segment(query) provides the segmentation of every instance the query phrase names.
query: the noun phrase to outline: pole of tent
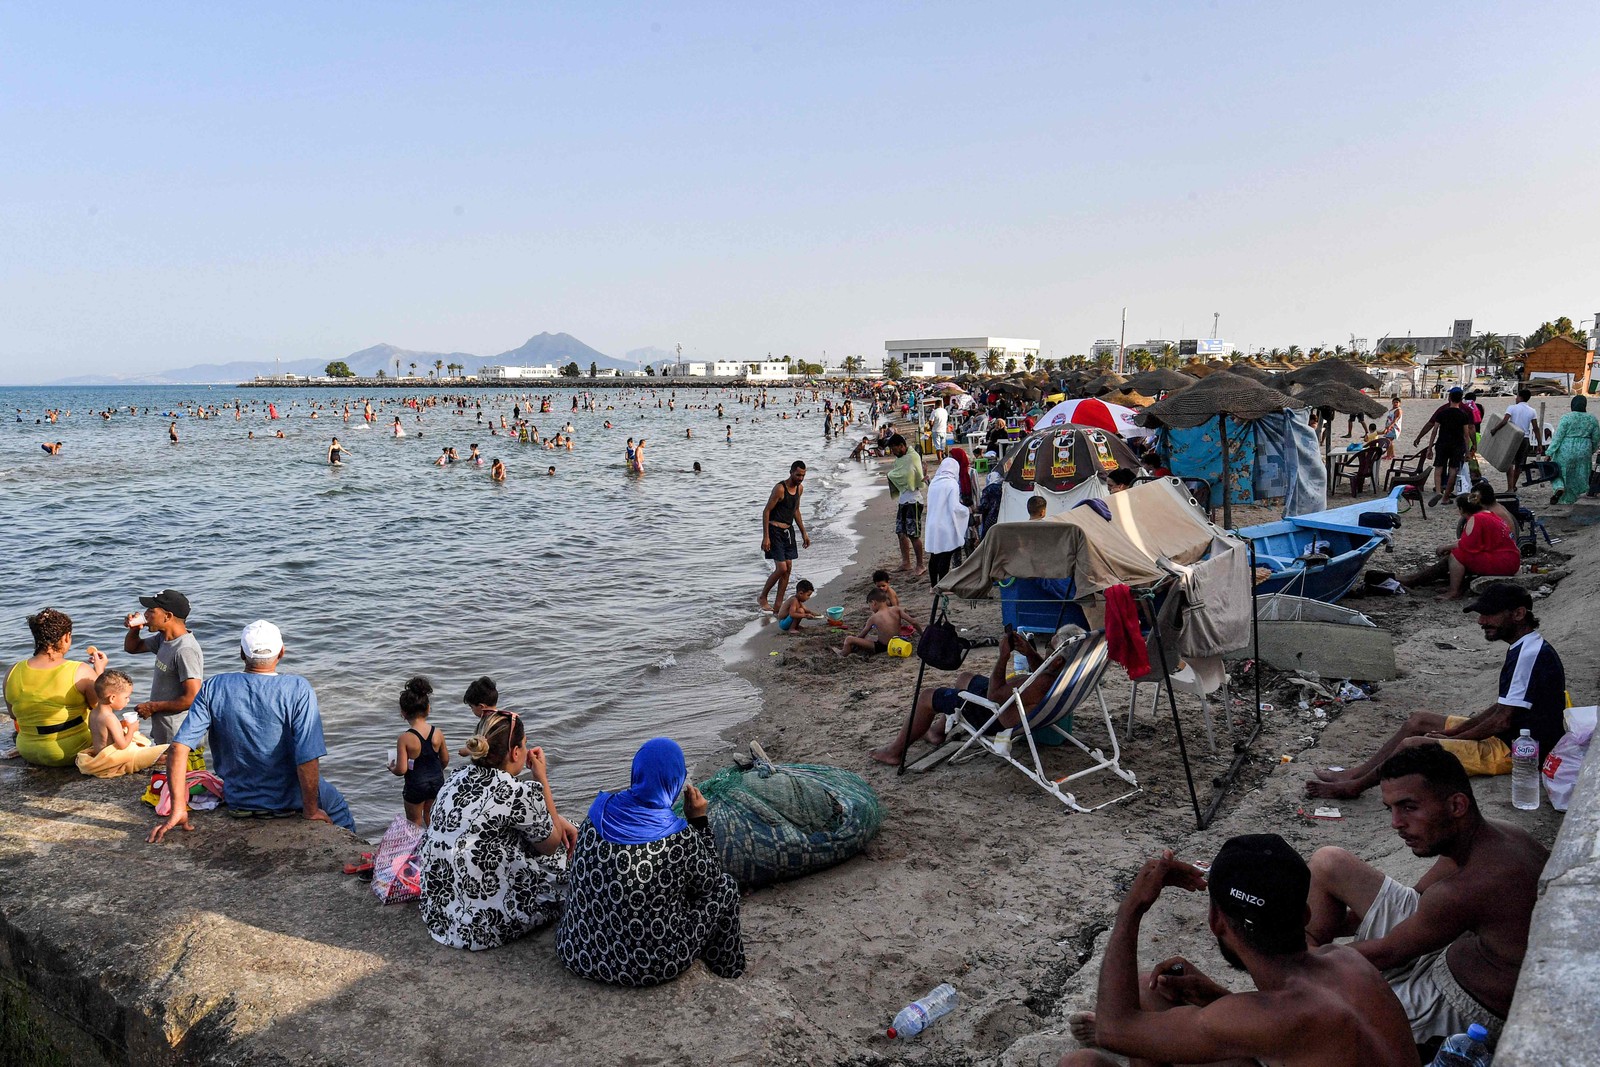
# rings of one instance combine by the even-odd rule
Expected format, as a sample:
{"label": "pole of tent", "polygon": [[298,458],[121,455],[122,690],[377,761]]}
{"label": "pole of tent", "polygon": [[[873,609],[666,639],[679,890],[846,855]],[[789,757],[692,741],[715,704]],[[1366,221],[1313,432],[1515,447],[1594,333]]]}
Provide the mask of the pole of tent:
{"label": "pole of tent", "polygon": [[[911,707],[906,724],[906,743],[903,748],[897,768],[897,777],[905,774],[906,754],[913,739],[911,734],[926,668],[926,661],[919,655],[919,669]],[[933,606],[930,613],[929,626],[933,625],[937,618],[944,595],[934,591]]]}
{"label": "pole of tent", "polygon": [[[1192,773],[1177,707],[1169,666],[1167,661],[1158,612],[1155,606],[1153,589],[1141,593],[1139,602],[1148,608],[1152,634],[1156,648],[1165,689],[1168,697],[1181,759],[1197,823],[1197,830],[1204,830],[1209,820],[1208,816],[1202,815]],[[1217,806],[1214,800],[1212,807]],[[1169,591],[1169,595],[1177,594]]]}
{"label": "pole of tent", "polygon": [[[1256,553],[1254,541],[1249,541],[1250,561],[1249,583],[1250,587],[1254,686],[1255,706],[1252,731],[1248,739],[1234,744],[1235,756],[1227,771],[1216,780],[1219,784],[1200,823],[1200,828],[1205,829],[1215,817],[1230,786],[1248,758],[1250,750],[1263,728],[1261,708],[1261,661],[1259,647],[1259,627],[1257,594],[1254,579]],[[1231,715],[1231,708],[1226,713]]]}

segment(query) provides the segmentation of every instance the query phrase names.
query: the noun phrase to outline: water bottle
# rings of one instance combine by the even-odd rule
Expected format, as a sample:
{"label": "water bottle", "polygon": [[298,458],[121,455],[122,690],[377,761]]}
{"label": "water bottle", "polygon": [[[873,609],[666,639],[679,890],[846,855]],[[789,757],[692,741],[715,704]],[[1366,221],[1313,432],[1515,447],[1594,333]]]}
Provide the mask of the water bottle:
{"label": "water bottle", "polygon": [[1540,802],[1540,755],[1538,743],[1530,736],[1529,730],[1523,728],[1512,746],[1512,802],[1517,809],[1536,810]]}
{"label": "water bottle", "polygon": [[1492,1056],[1486,1044],[1488,1032],[1481,1024],[1472,1023],[1466,1033],[1451,1036],[1441,1047],[1429,1067],[1490,1067]]}
{"label": "water bottle", "polygon": [[931,1023],[949,1013],[958,1003],[958,993],[950,984],[945,983],[938,986],[925,996],[901,1009],[887,1033],[890,1038],[911,1038],[923,1031]]}

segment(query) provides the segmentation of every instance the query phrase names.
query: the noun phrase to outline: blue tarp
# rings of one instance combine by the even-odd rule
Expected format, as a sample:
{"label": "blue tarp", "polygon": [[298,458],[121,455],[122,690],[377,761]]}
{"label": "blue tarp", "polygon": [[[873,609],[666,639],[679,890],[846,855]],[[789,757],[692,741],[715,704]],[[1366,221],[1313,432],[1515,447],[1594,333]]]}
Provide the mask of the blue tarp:
{"label": "blue tarp", "polygon": [[1284,512],[1286,517],[1321,512],[1326,506],[1326,469],[1317,434],[1309,425],[1309,411],[1303,410],[1285,413],[1289,440],[1292,445],[1293,462],[1290,466],[1291,479]]}
{"label": "blue tarp", "polygon": [[[1208,481],[1214,506],[1222,501],[1220,481],[1221,461],[1220,419],[1213,419],[1203,425],[1189,429],[1168,429],[1163,432],[1162,440],[1169,470],[1177,477]],[[1229,458],[1228,479],[1230,504],[1246,504],[1255,503],[1255,436],[1250,423],[1228,417]]]}

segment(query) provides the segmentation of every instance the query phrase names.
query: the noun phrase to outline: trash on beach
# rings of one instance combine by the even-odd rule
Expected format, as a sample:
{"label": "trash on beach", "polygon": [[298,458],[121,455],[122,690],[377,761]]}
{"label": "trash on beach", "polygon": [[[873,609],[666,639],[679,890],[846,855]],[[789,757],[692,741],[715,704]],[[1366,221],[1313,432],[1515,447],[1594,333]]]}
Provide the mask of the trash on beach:
{"label": "trash on beach", "polygon": [[1265,702],[1259,703],[1259,710],[1263,713],[1273,713],[1276,709],[1274,704]]}
{"label": "trash on beach", "polygon": [[1288,764],[1294,762],[1294,757],[1291,755],[1285,754],[1280,757],[1279,763],[1284,764]]}
{"label": "trash on beach", "polygon": [[1328,821],[1335,821],[1342,820],[1342,811],[1336,807],[1319,806],[1309,813],[1303,808],[1297,808],[1297,813],[1304,818]]}

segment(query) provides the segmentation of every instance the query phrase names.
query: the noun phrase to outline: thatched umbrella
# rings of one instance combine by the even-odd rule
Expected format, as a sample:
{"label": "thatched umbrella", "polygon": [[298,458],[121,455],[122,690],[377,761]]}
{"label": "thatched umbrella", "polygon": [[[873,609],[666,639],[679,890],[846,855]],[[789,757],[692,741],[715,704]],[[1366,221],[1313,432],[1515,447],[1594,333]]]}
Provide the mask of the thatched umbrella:
{"label": "thatched umbrella", "polygon": [[1219,368],[1196,358],[1192,358],[1178,369],[1182,372],[1197,378],[1202,378],[1216,372]]}
{"label": "thatched umbrella", "polygon": [[1103,393],[1116,390],[1128,380],[1115,372],[1108,371],[1093,378],[1083,384],[1079,390],[1085,396],[1097,396]]}
{"label": "thatched umbrella", "polygon": [[1135,419],[1141,425],[1185,429],[1199,426],[1214,418],[1218,419],[1221,445],[1224,527],[1231,527],[1231,513],[1227,477],[1229,454],[1226,417],[1252,421],[1286,409],[1306,407],[1302,401],[1279,392],[1250,378],[1227,371],[1221,371],[1208,376],[1191,388],[1173,394],[1143,410]]}
{"label": "thatched umbrella", "polygon": [[1115,404],[1133,408],[1142,408],[1147,407],[1155,403],[1154,399],[1137,391],[1125,390],[1102,395],[1099,399],[1107,404]]}
{"label": "thatched umbrella", "polygon": [[1230,372],[1260,382],[1266,383],[1273,375],[1266,371],[1247,361],[1243,361],[1228,368]]}
{"label": "thatched umbrella", "polygon": [[1156,368],[1132,376],[1124,384],[1123,389],[1151,396],[1164,392],[1176,392],[1187,388],[1195,384],[1200,378],[1176,370],[1164,368]]}
{"label": "thatched umbrella", "polygon": [[1294,370],[1285,375],[1288,381],[1297,384],[1308,384],[1325,381],[1332,381],[1344,384],[1355,389],[1381,389],[1381,382],[1354,365],[1342,359],[1331,358],[1322,360]]}
{"label": "thatched umbrella", "polygon": [[1292,395],[1306,405],[1319,410],[1323,423],[1325,468],[1331,471],[1332,425],[1334,412],[1371,419],[1381,416],[1388,410],[1383,403],[1339,381],[1323,380],[1294,386]]}

